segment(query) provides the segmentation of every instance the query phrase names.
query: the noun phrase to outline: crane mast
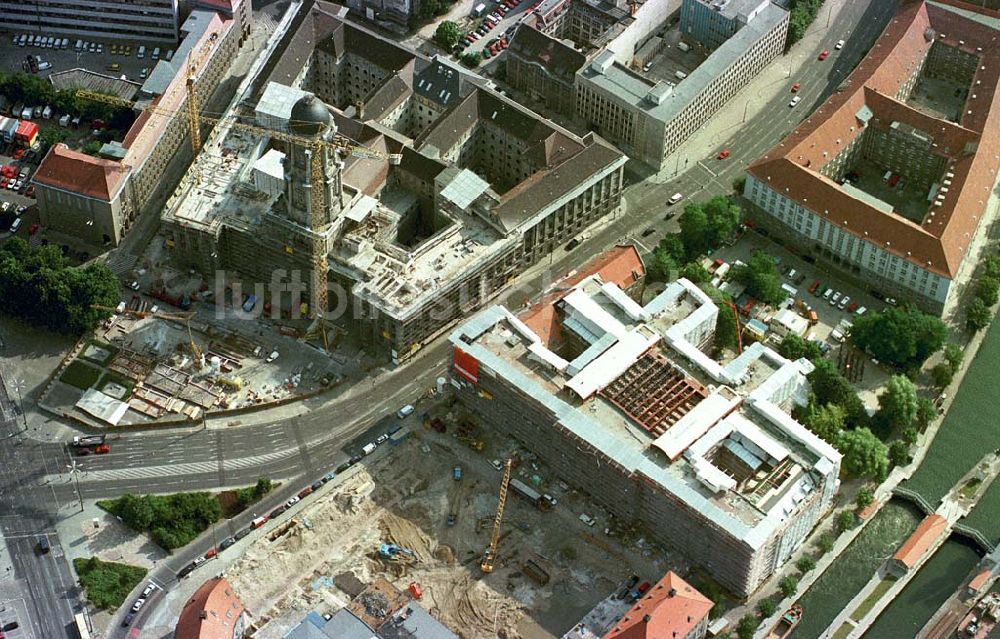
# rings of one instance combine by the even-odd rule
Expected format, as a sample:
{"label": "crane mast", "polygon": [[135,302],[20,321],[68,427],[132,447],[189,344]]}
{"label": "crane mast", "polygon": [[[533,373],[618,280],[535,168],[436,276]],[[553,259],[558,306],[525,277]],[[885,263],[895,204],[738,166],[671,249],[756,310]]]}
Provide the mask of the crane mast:
{"label": "crane mast", "polygon": [[505,463],[504,471],[499,492],[499,500],[494,522],[490,545],[485,554],[480,565],[482,572],[488,574],[492,572],[500,537],[501,527],[506,498],[512,469],[512,459],[508,458]]}

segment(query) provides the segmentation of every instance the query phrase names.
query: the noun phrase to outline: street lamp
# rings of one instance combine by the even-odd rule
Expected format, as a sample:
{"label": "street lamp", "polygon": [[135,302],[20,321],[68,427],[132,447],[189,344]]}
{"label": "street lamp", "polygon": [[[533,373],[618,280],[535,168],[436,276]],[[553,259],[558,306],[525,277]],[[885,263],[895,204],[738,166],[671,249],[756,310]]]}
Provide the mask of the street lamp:
{"label": "street lamp", "polygon": [[71,459],[71,464],[66,467],[75,480],[75,486],[80,508],[80,512],[83,512],[84,508],[79,483],[79,469],[77,466],[75,459]]}

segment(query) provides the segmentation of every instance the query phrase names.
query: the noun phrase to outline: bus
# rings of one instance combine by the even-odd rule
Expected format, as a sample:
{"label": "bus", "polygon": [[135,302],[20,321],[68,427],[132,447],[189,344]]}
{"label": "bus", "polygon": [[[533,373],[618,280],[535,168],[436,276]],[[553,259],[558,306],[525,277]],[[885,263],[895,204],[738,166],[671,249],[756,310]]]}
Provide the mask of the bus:
{"label": "bus", "polygon": [[81,639],[91,639],[92,637],[87,627],[86,621],[83,613],[77,613],[75,616],[75,622],[78,634]]}

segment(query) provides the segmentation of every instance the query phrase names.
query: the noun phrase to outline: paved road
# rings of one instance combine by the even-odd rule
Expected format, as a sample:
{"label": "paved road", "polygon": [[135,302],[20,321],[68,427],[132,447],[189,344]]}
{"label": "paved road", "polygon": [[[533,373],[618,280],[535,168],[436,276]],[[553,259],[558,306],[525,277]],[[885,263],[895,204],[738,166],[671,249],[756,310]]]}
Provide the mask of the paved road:
{"label": "paved road", "polygon": [[[2,623],[17,622],[37,639],[55,639],[67,636],[66,624],[72,622],[74,609],[79,609],[78,595],[73,576],[54,528],[60,504],[49,486],[37,483],[43,475],[54,470],[45,446],[23,436],[21,424],[2,379],[0,379],[0,527],[9,561],[0,578],[0,592],[6,609],[0,615]],[[46,554],[37,553],[38,539],[46,536],[52,549]]]}

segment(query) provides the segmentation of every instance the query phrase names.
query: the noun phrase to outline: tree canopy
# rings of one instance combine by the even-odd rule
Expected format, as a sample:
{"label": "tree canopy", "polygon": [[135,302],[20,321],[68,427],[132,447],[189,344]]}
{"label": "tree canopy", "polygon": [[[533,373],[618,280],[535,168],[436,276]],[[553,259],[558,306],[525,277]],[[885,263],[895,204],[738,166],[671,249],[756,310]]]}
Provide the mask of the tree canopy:
{"label": "tree canopy", "polygon": [[861,478],[871,478],[879,482],[883,481],[888,472],[888,451],[886,446],[869,428],[864,427],[844,432],[838,443],[838,448],[843,456],[842,465],[845,472],[852,477]]}
{"label": "tree canopy", "polygon": [[978,331],[989,326],[991,319],[991,313],[989,308],[982,299],[975,298],[966,306],[966,324],[969,329],[973,331]]}
{"label": "tree canopy", "polygon": [[7,314],[20,318],[40,327],[59,332],[79,334],[94,327],[107,316],[108,312],[95,309],[92,305],[116,306],[120,299],[120,286],[112,271],[102,264],[89,264],[83,268],[70,266],[58,248],[50,245],[33,251],[22,239],[13,238],[0,248],[0,306]]}
{"label": "tree canopy", "polygon": [[828,404],[817,406],[811,402],[803,419],[803,423],[813,432],[822,439],[835,446],[839,440],[845,424],[845,410],[836,404]]}
{"label": "tree canopy", "polygon": [[757,299],[767,304],[776,305],[782,302],[785,297],[785,293],[782,289],[779,275],[775,263],[771,256],[760,251],[755,251],[746,265],[739,265],[732,269],[732,275],[733,279],[745,285],[748,293]]}
{"label": "tree canopy", "polygon": [[863,403],[859,397],[854,386],[839,373],[833,363],[826,359],[819,359],[813,362],[815,368],[807,377],[810,383],[817,405],[834,404],[844,409],[845,423],[848,427],[853,427],[867,424],[868,416]]}
{"label": "tree canopy", "polygon": [[916,388],[912,381],[902,375],[893,375],[888,381],[884,390],[879,396],[879,403],[878,420],[889,432],[898,431],[912,426],[916,423],[918,408],[918,400]]}
{"label": "tree canopy", "polygon": [[693,260],[708,251],[717,247],[737,230],[740,219],[740,207],[725,196],[717,196],[707,201],[688,203],[679,219],[681,231],[680,235],[685,251],[687,259]]}
{"label": "tree canopy", "polygon": [[672,280],[677,268],[676,262],[669,252],[662,247],[658,246],[654,250],[651,258],[647,267],[647,276],[650,281],[666,282]]}
{"label": "tree canopy", "polygon": [[720,348],[735,348],[738,344],[738,337],[736,325],[736,317],[733,308],[727,304],[723,304],[719,309],[714,337],[715,345]]}
{"label": "tree canopy", "polygon": [[221,507],[215,496],[206,492],[194,492],[165,495],[149,495],[139,496],[128,493],[117,499],[99,502],[100,506],[122,519],[124,523],[135,530],[149,533],[154,541],[168,551],[184,546],[222,517]]}
{"label": "tree canopy", "polygon": [[822,353],[818,345],[811,341],[807,341],[797,334],[789,333],[782,340],[779,344],[777,350],[784,357],[791,360],[796,360],[804,357],[812,361],[822,358]]}
{"label": "tree canopy", "polygon": [[705,267],[700,262],[692,261],[684,265],[680,271],[680,276],[687,279],[696,285],[711,281],[711,275]]}
{"label": "tree canopy", "polygon": [[852,331],[853,338],[856,344],[866,350],[883,363],[902,369],[920,366],[927,358],[942,347],[947,337],[947,326],[938,318],[910,308],[904,309],[890,307],[879,313],[868,313],[856,319]]}
{"label": "tree canopy", "polygon": [[447,20],[440,23],[436,29],[434,36],[434,40],[445,49],[450,50],[462,39],[463,33],[457,23]]}
{"label": "tree canopy", "polygon": [[786,50],[801,39],[810,25],[815,19],[819,11],[823,4],[823,0],[792,0],[790,7],[790,11],[786,45]]}

